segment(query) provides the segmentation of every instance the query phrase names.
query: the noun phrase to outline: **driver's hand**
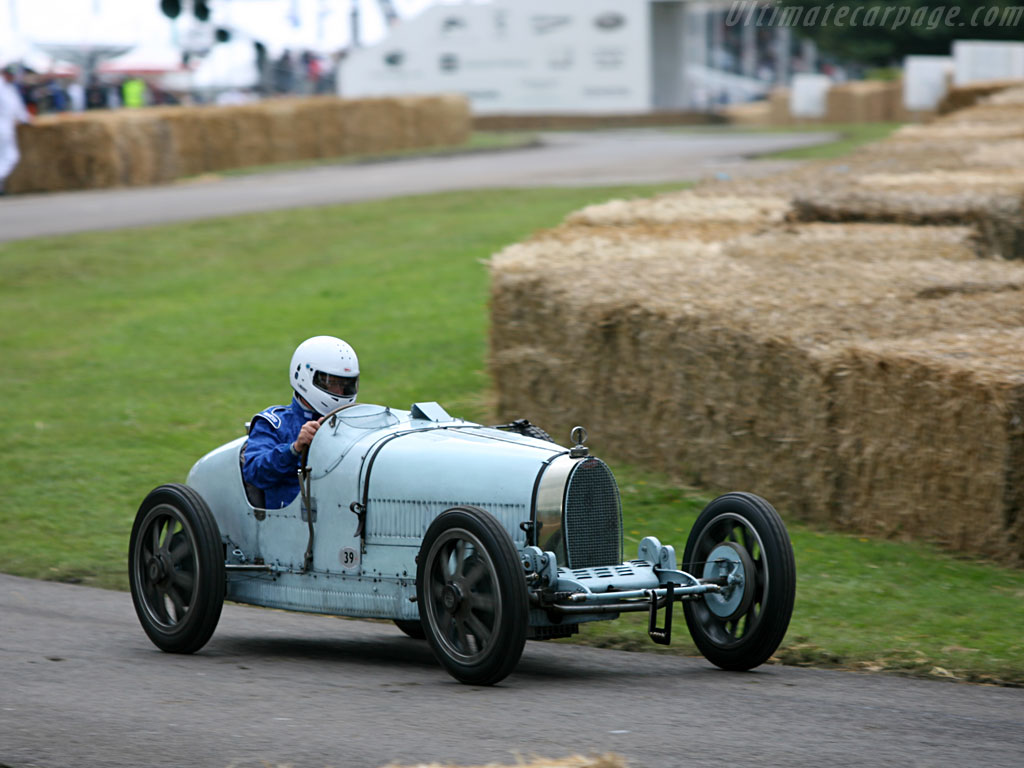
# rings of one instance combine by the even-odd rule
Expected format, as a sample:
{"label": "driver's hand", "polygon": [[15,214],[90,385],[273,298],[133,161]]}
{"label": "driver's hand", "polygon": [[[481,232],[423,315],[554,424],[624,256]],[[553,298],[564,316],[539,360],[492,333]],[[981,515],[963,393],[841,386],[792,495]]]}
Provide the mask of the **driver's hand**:
{"label": "driver's hand", "polygon": [[322,419],[307,421],[302,427],[299,434],[293,444],[296,453],[300,453],[310,445],[315,434],[321,425],[322,420]]}

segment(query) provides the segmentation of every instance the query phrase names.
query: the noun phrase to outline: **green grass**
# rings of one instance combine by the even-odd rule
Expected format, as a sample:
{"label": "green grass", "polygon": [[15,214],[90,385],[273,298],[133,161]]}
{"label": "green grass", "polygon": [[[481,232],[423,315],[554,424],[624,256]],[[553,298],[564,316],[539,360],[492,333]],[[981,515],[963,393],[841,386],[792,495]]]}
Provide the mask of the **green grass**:
{"label": "green grass", "polygon": [[[489,420],[486,356],[488,281],[483,259],[584,205],[616,196],[649,195],[669,186],[572,190],[474,191],[335,207],[272,213],[147,229],[0,244],[0,483],[5,497],[0,512],[0,569],[20,575],[124,589],[128,535],[137,505],[152,486],[184,478],[191,464],[206,451],[241,434],[243,422],[269,403],[288,401],[285,365],[298,340],[317,333],[335,333],[355,344],[363,367],[361,400],[405,407],[417,399],[438,399],[452,412],[474,419]],[[799,573],[796,612],[779,658],[789,663],[848,666],[1024,684],[1024,645],[1019,628],[1024,609],[1024,574],[912,545],[821,532],[790,523]],[[654,534],[682,551],[690,524],[712,492],[687,489],[630,467],[620,467],[628,555],[643,535]],[[583,643],[660,650],[646,639],[643,615],[584,628]],[[679,612],[672,652],[694,653]]]}
{"label": "green grass", "polygon": [[903,124],[879,121],[878,123],[825,123],[777,126],[722,125],[688,127],[671,129],[679,132],[704,134],[713,133],[728,135],[752,133],[758,134],[771,133],[839,133],[839,139],[814,146],[784,150],[758,156],[762,159],[836,159],[847,155],[862,145],[886,138]]}
{"label": "green grass", "polygon": [[805,126],[783,129],[794,132],[822,131],[837,132],[842,136],[839,140],[815,146],[781,151],[765,155],[766,159],[802,159],[813,160],[818,159],[827,160],[841,158],[862,145],[886,138],[900,127],[901,123],[874,123],[828,124],[814,126]]}

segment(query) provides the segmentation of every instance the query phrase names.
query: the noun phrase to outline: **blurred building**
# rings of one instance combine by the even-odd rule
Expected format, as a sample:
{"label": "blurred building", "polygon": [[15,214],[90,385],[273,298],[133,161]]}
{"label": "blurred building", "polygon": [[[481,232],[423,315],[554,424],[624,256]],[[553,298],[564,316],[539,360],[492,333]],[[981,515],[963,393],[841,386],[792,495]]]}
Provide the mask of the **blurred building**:
{"label": "blurred building", "polygon": [[608,114],[709,108],[722,104],[759,98],[776,85],[786,84],[792,73],[816,67],[814,46],[795,42],[790,29],[739,24],[728,16],[731,3],[719,0],[619,0],[597,4],[591,0],[496,0],[488,4],[435,5],[416,17],[395,23],[382,43],[351,51],[343,63],[338,79],[340,94],[349,97],[454,91],[466,94],[477,114]]}

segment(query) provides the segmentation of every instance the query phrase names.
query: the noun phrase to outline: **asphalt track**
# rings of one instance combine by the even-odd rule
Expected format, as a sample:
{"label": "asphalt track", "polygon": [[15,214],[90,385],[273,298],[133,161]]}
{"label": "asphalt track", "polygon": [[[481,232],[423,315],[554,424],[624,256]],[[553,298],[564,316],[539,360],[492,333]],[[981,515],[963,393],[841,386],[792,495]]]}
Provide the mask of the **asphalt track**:
{"label": "asphalt track", "polygon": [[760,154],[821,143],[836,138],[833,133],[739,134],[690,133],[650,130],[542,134],[539,146],[502,151],[468,153],[451,156],[396,159],[386,162],[328,165],[239,176],[209,177],[163,186],[12,196],[0,198],[0,242],[49,235],[140,226],[298,207],[326,205],[451,190],[507,187],[584,186],[682,181],[723,174],[732,175],[769,172],[785,165],[777,162],[750,163],[746,158]]}
{"label": "asphalt track", "polygon": [[529,641],[518,669],[500,685],[485,689],[457,684],[434,661],[424,641],[410,640],[388,623],[348,620],[227,605],[212,641],[197,655],[166,655],[152,646],[137,622],[129,594],[0,575],[0,765],[54,768],[205,767],[375,768],[389,763],[514,764],[518,757],[616,752],[635,768],[671,766],[1020,766],[1024,747],[1024,690],[898,678],[893,676],[768,666],[749,673],[723,673],[702,660],[657,653],[630,653]]}

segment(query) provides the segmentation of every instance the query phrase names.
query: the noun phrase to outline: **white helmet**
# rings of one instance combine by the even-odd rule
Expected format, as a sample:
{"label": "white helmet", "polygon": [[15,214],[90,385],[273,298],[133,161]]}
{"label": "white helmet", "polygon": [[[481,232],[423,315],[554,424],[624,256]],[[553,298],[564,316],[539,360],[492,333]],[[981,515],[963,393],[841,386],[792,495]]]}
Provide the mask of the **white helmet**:
{"label": "white helmet", "polygon": [[318,413],[323,415],[340,406],[355,402],[358,389],[359,371],[358,359],[352,347],[343,340],[330,336],[316,336],[301,343],[293,354],[289,371],[290,384],[297,394],[301,397]]}

